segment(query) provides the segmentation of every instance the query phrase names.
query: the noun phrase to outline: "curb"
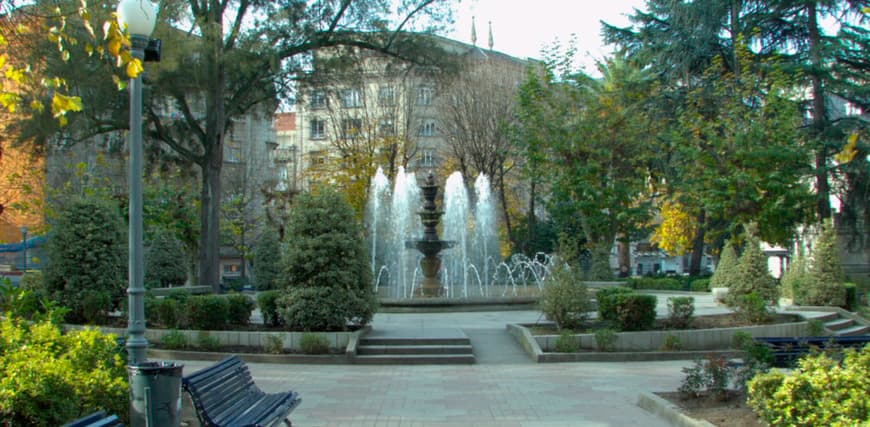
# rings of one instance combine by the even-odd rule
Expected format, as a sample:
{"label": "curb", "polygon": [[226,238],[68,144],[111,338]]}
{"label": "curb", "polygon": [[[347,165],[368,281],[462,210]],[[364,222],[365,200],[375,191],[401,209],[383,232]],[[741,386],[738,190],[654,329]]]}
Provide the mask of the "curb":
{"label": "curb", "polygon": [[697,420],[682,413],[678,407],[670,402],[652,393],[640,392],[638,399],[637,406],[647,411],[656,415],[670,424],[675,427],[716,427],[715,425],[705,420]]}

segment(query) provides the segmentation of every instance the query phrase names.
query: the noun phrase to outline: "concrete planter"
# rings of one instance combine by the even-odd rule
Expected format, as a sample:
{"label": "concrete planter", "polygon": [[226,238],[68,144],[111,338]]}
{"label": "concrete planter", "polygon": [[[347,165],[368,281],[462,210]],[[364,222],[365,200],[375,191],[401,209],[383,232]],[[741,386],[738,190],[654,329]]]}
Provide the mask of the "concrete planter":
{"label": "concrete planter", "polygon": [[711,289],[711,293],[715,301],[719,303],[724,303],[728,293],[729,288],[725,287],[716,287]]}

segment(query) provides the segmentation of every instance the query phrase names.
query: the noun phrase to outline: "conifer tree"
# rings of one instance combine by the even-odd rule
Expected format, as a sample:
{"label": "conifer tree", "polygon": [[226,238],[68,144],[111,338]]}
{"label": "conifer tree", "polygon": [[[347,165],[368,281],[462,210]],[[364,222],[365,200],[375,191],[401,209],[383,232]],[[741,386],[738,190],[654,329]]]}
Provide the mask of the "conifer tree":
{"label": "conifer tree", "polygon": [[280,273],[280,265],[281,251],[277,231],[273,229],[267,228],[263,233],[255,249],[254,258],[254,285],[257,290],[269,290],[275,288],[275,282]]}
{"label": "conifer tree", "polygon": [[739,306],[741,297],[754,293],[761,297],[765,303],[771,305],[775,303],[778,296],[778,291],[775,280],[769,272],[766,257],[760,247],[760,243],[754,235],[750,235],[734,272],[733,281],[730,285],[727,302],[730,307]]}
{"label": "conifer tree", "polygon": [[159,230],[147,249],[146,260],[145,283],[147,287],[183,286],[187,279],[186,257],[181,243],[167,230]]}
{"label": "conifer tree", "polygon": [[735,276],[735,272],[738,264],[738,257],[731,241],[730,240],[725,243],[718,263],[710,282],[710,288],[730,288]]}
{"label": "conifer tree", "polygon": [[809,279],[803,304],[808,305],[831,306],[845,306],[845,289],[844,284],[845,276],[839,254],[836,232],[831,222],[827,221],[824,225],[814,245],[811,264],[809,268]]}

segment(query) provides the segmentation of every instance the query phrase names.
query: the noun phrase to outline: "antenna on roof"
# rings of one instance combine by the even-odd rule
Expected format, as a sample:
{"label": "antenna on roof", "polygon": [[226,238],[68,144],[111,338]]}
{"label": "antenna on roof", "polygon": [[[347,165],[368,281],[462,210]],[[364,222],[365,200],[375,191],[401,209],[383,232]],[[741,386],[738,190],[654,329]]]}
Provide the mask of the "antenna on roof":
{"label": "antenna on roof", "polygon": [[475,17],[472,17],[471,39],[473,45],[476,46],[477,38],[475,23]]}
{"label": "antenna on roof", "polygon": [[489,25],[488,44],[489,50],[493,50],[494,42],[492,30],[492,23],[493,22],[489,21]]}

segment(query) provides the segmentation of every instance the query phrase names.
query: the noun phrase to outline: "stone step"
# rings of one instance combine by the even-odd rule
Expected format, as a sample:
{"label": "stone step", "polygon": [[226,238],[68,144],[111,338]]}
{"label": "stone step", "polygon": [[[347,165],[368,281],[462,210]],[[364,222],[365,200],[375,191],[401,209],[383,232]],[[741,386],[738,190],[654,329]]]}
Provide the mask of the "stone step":
{"label": "stone step", "polygon": [[465,345],[470,345],[470,340],[466,337],[365,337],[360,339],[359,346],[436,346]]}
{"label": "stone step", "polygon": [[834,335],[841,336],[847,336],[864,335],[870,333],[870,326],[860,325],[855,325],[850,327],[842,329],[836,330]]}
{"label": "stone step", "polygon": [[452,354],[456,355],[465,354],[473,354],[471,345],[361,345],[357,347],[358,355],[437,355]]}
{"label": "stone step", "polygon": [[475,357],[471,354],[452,355],[442,354],[444,355],[372,355],[358,356],[354,358],[354,363],[358,364],[379,365],[387,365],[391,364],[400,365],[449,364],[475,364]]}
{"label": "stone step", "polygon": [[824,322],[835,320],[841,318],[840,314],[836,312],[828,312],[818,316],[812,317],[813,320],[818,320]]}
{"label": "stone step", "polygon": [[853,319],[847,318],[839,318],[835,320],[826,321],[824,325],[828,330],[836,331],[848,328],[856,324]]}

